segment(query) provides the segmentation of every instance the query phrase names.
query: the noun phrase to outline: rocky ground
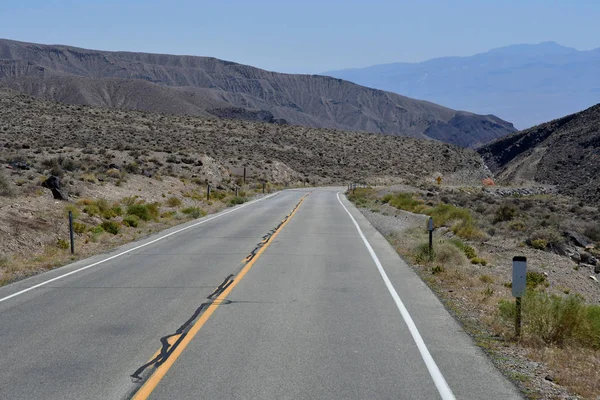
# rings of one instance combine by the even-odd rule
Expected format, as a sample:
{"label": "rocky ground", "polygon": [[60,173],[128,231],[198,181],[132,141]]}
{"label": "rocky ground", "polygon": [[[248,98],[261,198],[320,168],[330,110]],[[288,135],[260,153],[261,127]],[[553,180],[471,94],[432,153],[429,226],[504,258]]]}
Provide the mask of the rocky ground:
{"label": "rocky ground", "polygon": [[52,172],[53,158],[68,172],[86,171],[104,176],[115,166],[128,173],[206,179],[215,184],[239,178],[244,166],[252,179],[284,184],[303,182],[314,184],[357,182],[379,184],[418,180],[439,175],[447,179],[479,181],[487,172],[480,157],[473,151],[433,141],[321,129],[234,120],[204,118],[67,105],[42,101],[4,89],[0,89],[0,163],[7,164],[20,162],[31,164],[36,170]]}

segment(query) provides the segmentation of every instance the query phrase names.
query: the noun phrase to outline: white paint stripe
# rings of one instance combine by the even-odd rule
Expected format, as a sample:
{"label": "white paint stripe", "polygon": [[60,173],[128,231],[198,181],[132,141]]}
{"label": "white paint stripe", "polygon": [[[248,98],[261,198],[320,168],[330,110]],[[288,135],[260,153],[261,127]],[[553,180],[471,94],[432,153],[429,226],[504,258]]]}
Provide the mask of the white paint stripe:
{"label": "white paint stripe", "polygon": [[376,254],[355,219],[341,200],[338,191],[337,199],[351,219],[377,267],[408,328],[414,340],[430,374],[437,388],[440,395],[443,400],[455,400],[455,397],[438,367],[431,355],[425,343],[411,317],[388,277]]}
{"label": "white paint stripe", "polygon": [[231,213],[250,205],[277,195],[279,193],[275,193],[265,197],[245,203],[239,206],[206,219],[199,222],[175,231],[148,242],[110,257],[59,276],[22,290],[0,299],[0,303],[7,300],[43,286],[84,270],[88,269],[116,258],[152,244],[171,236],[184,231]]}

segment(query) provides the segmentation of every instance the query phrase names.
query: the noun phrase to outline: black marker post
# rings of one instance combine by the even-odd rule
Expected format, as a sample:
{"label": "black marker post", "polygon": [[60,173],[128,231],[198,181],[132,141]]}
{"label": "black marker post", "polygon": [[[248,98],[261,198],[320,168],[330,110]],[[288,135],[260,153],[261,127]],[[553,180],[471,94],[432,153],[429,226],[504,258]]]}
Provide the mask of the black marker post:
{"label": "black marker post", "polygon": [[434,228],[433,219],[431,216],[428,221],[429,242],[429,251],[430,257],[433,253],[433,240],[432,240]]}

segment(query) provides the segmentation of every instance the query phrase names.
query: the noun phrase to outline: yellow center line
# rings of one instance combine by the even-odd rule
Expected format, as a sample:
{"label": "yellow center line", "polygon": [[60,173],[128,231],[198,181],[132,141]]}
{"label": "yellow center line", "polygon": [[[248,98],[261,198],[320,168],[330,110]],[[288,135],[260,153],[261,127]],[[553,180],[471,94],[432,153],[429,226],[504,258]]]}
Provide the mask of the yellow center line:
{"label": "yellow center line", "polygon": [[[260,256],[269,246],[278,234],[292,218],[295,214],[304,200],[310,193],[302,197],[297,205],[290,215],[279,227],[273,234],[268,242],[258,250],[254,258],[245,265],[235,278],[233,282],[216,298],[196,322],[167,359],[159,366],[132,398],[134,400],[143,400],[148,398],[153,391],[194,337],[236,285],[244,277]],[[160,350],[152,357],[154,358],[159,354]]]}

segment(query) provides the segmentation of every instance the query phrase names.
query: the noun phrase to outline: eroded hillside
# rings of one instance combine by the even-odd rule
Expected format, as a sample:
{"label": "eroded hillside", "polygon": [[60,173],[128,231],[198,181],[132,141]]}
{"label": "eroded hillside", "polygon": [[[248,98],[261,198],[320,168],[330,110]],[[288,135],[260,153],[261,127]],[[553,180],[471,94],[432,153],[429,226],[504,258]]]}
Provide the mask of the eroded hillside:
{"label": "eroded hillside", "polygon": [[350,82],[325,76],[284,74],[266,71],[253,67],[207,57],[200,57],[89,50],[66,46],[42,45],[0,39],[0,81],[3,85],[44,99],[67,103],[173,113],[201,116],[212,115],[273,122],[285,122],[296,125],[414,137],[436,139],[463,146],[476,146],[515,131],[511,124],[492,115],[480,115],[454,110],[431,103],[357,85]]}
{"label": "eroded hillside", "polygon": [[496,141],[478,150],[488,166],[503,182],[517,184],[534,182],[555,185],[561,193],[575,196],[596,203],[600,202],[600,105],[596,105],[584,111],[540,125]]}

